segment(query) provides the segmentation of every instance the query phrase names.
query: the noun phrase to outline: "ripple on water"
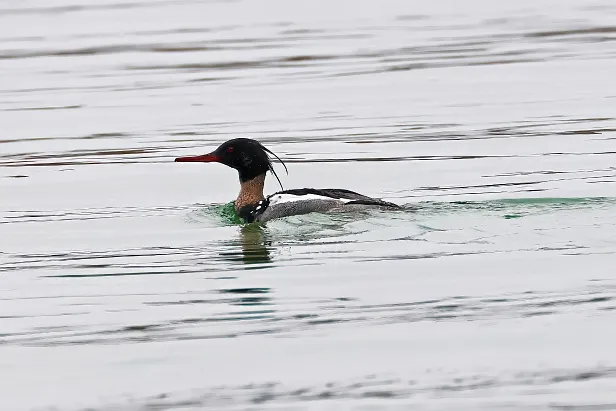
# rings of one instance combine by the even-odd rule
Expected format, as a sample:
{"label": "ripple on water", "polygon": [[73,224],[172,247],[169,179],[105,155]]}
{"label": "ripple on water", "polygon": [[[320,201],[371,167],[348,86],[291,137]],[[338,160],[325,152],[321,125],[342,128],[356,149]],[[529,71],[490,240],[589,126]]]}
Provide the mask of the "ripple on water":
{"label": "ripple on water", "polygon": [[[614,6],[607,0],[511,2],[466,1],[462,8],[407,1],[366,1],[358,8],[331,1],[290,5],[285,2],[143,0],[72,2],[3,2],[0,9],[0,206],[0,344],[5,352],[0,367],[10,373],[0,409],[55,407],[59,409],[127,410],[197,408],[373,408],[601,410],[614,408],[611,317],[616,308],[613,276],[616,136],[613,108]],[[171,161],[180,154],[207,152],[225,140],[239,136],[256,137],[291,166],[284,187],[340,186],[405,205],[402,211],[297,216],[258,226],[241,226],[225,204],[236,195],[237,175],[221,166],[181,166]]]}
{"label": "ripple on water", "polygon": [[[313,407],[317,404],[337,404],[343,399],[348,406],[356,407],[367,406],[366,401],[379,409],[398,409],[399,400],[406,400],[418,405],[430,398],[437,398],[443,403],[447,397],[454,397],[456,406],[466,409],[486,409],[510,405],[529,392],[544,390],[554,391],[564,384],[568,384],[572,392],[578,392],[586,382],[612,383],[616,375],[616,369],[611,367],[592,368],[566,369],[468,375],[431,370],[419,378],[408,380],[377,375],[370,375],[345,381],[329,381],[321,384],[307,385],[294,385],[275,382],[258,383],[233,386],[223,385],[194,390],[190,392],[167,392],[146,398],[133,399],[128,403],[118,400],[112,403],[92,408],[92,410],[139,409],[143,407],[158,409],[177,409],[189,407],[215,407],[221,409],[235,409],[239,407],[286,407],[298,408]],[[558,410],[613,410],[616,404],[611,402],[594,401],[587,403],[573,399],[554,401],[548,408]],[[518,403],[516,409],[532,409],[538,405],[530,399],[529,403]],[[470,397],[483,399],[480,405],[471,405]]]}
{"label": "ripple on water", "polygon": [[[65,282],[83,279],[161,276],[169,275],[229,282],[239,278],[238,269],[256,269],[325,266],[347,262],[399,261],[421,259],[440,259],[471,255],[537,252],[556,252],[561,255],[590,255],[601,251],[601,238],[582,235],[575,241],[562,242],[558,230],[585,233],[594,226],[591,219],[579,221],[575,218],[593,211],[602,222],[602,211],[613,212],[615,200],[611,198],[530,198],[479,202],[419,203],[392,214],[378,211],[298,216],[270,222],[264,226],[253,224],[243,226],[227,220],[222,206],[200,206],[189,213],[201,217],[189,221],[192,225],[216,224],[236,230],[237,238],[202,240],[184,247],[169,246],[119,250],[17,254],[4,253],[2,272],[36,274],[42,281]],[[229,338],[259,334],[282,334],[297,338],[316,328],[358,324],[373,326],[426,321],[489,321],[538,316],[550,316],[578,310],[604,312],[614,309],[614,295],[609,289],[593,287],[588,289],[556,290],[548,292],[529,291],[519,294],[499,294],[477,297],[460,295],[432,300],[395,301],[381,304],[367,304],[360,299],[345,297],[309,300],[279,297],[273,287],[233,287],[173,292],[94,294],[48,293],[27,296],[20,291],[7,295],[5,301],[18,307],[26,300],[44,300],[65,307],[55,314],[45,314],[35,311],[25,316],[53,315],[59,319],[58,329],[19,327],[19,331],[5,333],[0,341],[5,344],[47,346]],[[203,316],[183,315],[148,324],[111,326],[77,320],[80,325],[68,325],[88,312],[90,307],[106,306],[117,299],[141,301],[137,312],[146,312],[164,307],[191,306],[206,308]],[[546,217],[560,219],[559,214],[576,222],[568,227],[544,226]],[[70,219],[107,218],[106,213],[76,213],[66,217]],[[480,230],[472,229],[479,217],[492,223]],[[518,216],[513,227],[510,221],[512,214]],[[602,252],[613,253],[614,249],[608,247]],[[133,213],[128,209],[114,212]]]}

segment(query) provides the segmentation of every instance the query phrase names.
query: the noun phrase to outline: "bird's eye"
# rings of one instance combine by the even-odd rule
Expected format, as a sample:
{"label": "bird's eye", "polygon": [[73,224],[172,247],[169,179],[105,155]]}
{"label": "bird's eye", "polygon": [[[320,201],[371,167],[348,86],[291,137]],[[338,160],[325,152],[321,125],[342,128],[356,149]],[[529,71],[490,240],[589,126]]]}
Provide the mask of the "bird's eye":
{"label": "bird's eye", "polygon": [[227,148],[226,151],[228,153],[232,153],[234,151],[234,147],[232,146],[231,146]]}

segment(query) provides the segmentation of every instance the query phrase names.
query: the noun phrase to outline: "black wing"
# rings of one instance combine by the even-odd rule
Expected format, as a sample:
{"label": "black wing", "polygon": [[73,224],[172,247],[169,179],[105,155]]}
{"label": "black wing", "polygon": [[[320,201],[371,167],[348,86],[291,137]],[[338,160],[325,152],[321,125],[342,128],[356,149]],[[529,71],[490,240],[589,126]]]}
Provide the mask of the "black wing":
{"label": "black wing", "polygon": [[289,194],[299,196],[311,194],[337,199],[342,199],[351,200],[346,204],[353,204],[374,205],[397,208],[401,208],[399,205],[363,195],[356,192],[344,189],[325,189],[304,188],[300,189],[291,189],[278,192],[274,194]]}

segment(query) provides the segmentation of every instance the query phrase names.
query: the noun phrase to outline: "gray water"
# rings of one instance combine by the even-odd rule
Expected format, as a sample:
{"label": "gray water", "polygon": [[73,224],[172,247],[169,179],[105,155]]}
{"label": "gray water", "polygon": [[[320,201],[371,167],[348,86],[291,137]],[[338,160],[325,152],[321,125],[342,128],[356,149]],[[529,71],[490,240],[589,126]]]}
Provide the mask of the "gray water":
{"label": "gray water", "polygon": [[[7,0],[0,1],[0,404],[2,410],[365,410],[616,410],[616,276],[616,82],[616,4],[611,0],[467,1],[357,1]],[[304,215],[270,222],[263,227],[232,224],[220,209],[238,194],[237,173],[221,165],[173,163],[175,156],[207,153],[226,140],[237,137],[256,138],[286,161],[290,174],[276,166],[285,188],[318,187],[346,188],[403,205],[403,210]],[[265,182],[268,194],[278,189],[274,177]]]}

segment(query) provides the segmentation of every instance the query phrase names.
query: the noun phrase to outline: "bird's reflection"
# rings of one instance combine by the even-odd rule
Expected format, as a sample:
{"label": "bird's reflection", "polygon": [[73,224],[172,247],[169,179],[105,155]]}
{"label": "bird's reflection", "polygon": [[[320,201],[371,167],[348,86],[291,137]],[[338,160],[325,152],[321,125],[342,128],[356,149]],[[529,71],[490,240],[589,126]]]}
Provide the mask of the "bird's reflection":
{"label": "bird's reflection", "polygon": [[240,227],[238,240],[230,243],[231,247],[239,249],[222,253],[224,258],[235,262],[241,262],[247,265],[246,269],[251,269],[266,268],[263,264],[272,262],[270,255],[269,242],[267,238],[267,234],[263,227],[257,224],[250,224]]}
{"label": "bird's reflection", "polygon": [[240,240],[243,256],[243,260],[245,264],[266,263],[271,262],[270,252],[268,248],[270,244],[268,243],[266,233],[262,226],[255,224],[244,225],[240,230]]}

